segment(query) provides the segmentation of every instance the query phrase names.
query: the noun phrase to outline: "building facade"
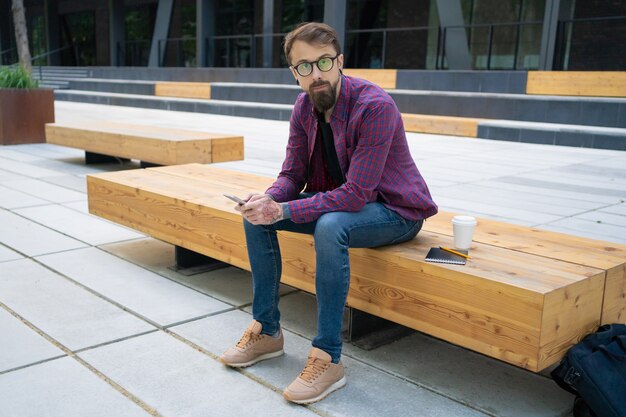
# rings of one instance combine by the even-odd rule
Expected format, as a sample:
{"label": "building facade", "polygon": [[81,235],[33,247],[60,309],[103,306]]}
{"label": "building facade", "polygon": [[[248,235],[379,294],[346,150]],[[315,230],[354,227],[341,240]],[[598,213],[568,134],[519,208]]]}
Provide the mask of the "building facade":
{"label": "building facade", "polygon": [[[280,67],[286,65],[281,46],[283,36],[301,21],[325,21],[336,28],[341,38],[347,68],[364,68],[491,70],[626,70],[626,0],[257,0],[24,0],[32,55],[36,65],[87,66],[218,67]],[[11,64],[17,61],[11,14],[11,0],[0,0],[0,64]]]}

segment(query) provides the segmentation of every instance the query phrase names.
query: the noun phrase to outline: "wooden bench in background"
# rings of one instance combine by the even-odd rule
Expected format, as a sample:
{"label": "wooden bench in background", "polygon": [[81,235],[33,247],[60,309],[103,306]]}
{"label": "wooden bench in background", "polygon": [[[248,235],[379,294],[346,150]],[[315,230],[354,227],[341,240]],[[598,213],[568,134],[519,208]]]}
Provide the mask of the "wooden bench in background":
{"label": "wooden bench in background", "polygon": [[626,72],[622,71],[613,71],[609,72],[595,71],[528,71],[527,81],[526,94],[581,96],[620,97],[626,97]]}
{"label": "wooden bench in background", "polygon": [[[531,371],[539,371],[557,362],[571,346],[602,323],[623,321],[626,317],[626,246],[603,242],[480,219],[471,252],[472,258],[465,266],[428,263],[423,260],[430,246],[451,245],[450,213],[441,213],[429,220],[416,239],[403,244],[373,249],[351,249],[351,279],[348,306],[426,333]],[[249,191],[264,191],[273,179],[197,164],[88,175],[88,206],[91,213],[135,229],[161,240],[247,270],[249,266],[241,217],[234,209],[233,204],[221,195],[225,192],[243,195]],[[314,249],[311,236],[286,232],[279,232],[283,261],[283,282],[314,294]]]}
{"label": "wooden bench in background", "polygon": [[115,157],[140,160],[143,165],[172,165],[190,163],[208,163],[240,160],[244,159],[244,145],[242,136],[201,132],[152,126],[93,121],[88,123],[55,123],[46,125],[46,141],[50,143],[86,150],[86,163],[103,162]]}
{"label": "wooden bench in background", "polygon": [[480,122],[487,119],[465,117],[445,116],[434,115],[412,114],[403,113],[402,118],[404,126],[406,132],[424,133],[448,135],[459,136],[474,137],[478,137],[478,126]]}
{"label": "wooden bench in background", "polygon": [[155,90],[154,92],[155,96],[175,97],[184,98],[188,98],[211,99],[211,85],[207,82],[157,82],[155,85]]}

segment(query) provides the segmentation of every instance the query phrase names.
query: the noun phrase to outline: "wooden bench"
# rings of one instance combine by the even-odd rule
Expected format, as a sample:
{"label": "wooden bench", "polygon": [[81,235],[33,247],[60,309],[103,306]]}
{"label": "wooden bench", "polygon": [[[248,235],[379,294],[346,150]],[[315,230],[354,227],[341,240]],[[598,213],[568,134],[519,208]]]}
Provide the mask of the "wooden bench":
{"label": "wooden bench", "polygon": [[616,97],[626,97],[626,72],[613,71],[609,72],[583,71],[528,71],[527,80],[526,94],[585,96]]}
{"label": "wooden bench", "polygon": [[177,97],[182,98],[190,98],[211,99],[211,87],[210,83],[202,82],[157,82],[155,85],[155,96]]}
{"label": "wooden bench", "polygon": [[424,133],[471,137],[477,137],[479,123],[485,119],[465,117],[446,116],[402,113],[402,118],[404,126],[406,132]]}
{"label": "wooden bench", "polygon": [[[602,323],[624,321],[626,314],[626,246],[608,243],[480,219],[471,251],[472,258],[465,266],[428,263],[423,260],[430,246],[451,245],[450,213],[441,213],[426,222],[418,237],[408,243],[373,249],[351,249],[351,280],[347,305],[532,371],[539,371],[557,362],[571,346]],[[186,165],[90,175],[87,179],[89,207],[91,213],[140,231],[156,238],[244,269],[249,270],[242,220],[230,201],[222,196],[224,192],[242,195],[251,190],[264,191],[273,179],[199,164]],[[279,236],[282,250],[284,283],[314,294],[314,248],[311,236],[280,231]]]}
{"label": "wooden bench", "polygon": [[244,145],[242,136],[219,134],[151,126],[94,121],[87,123],[58,123],[46,124],[46,139],[49,143],[82,149],[86,151],[86,163],[101,162],[111,157],[141,160],[142,165],[172,165],[190,163],[210,163],[244,159]]}

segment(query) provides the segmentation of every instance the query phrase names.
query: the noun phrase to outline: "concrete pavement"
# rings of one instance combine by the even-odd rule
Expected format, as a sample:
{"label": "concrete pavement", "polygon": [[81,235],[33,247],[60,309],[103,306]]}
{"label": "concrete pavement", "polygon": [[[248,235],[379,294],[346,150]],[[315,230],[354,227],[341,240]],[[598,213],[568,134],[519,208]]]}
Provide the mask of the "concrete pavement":
{"label": "concrete pavement", "polygon": [[[45,144],[0,146],[0,416],[262,416],[499,416],[568,416],[573,399],[544,375],[531,373],[418,333],[368,352],[346,343],[343,360],[347,368],[348,385],[322,402],[304,407],[285,402],[280,393],[302,368],[315,330],[315,298],[284,285],[281,305],[286,341],[286,355],[242,370],[227,369],[216,360],[218,355],[237,340],[251,319],[251,275],[234,267],[187,276],[168,268],[174,263],[172,246],[88,214],[84,177],[90,173],[139,167],[137,163],[84,166],[82,151]],[[626,244],[626,153],[429,135],[409,134],[411,151],[441,208]],[[288,129],[286,122],[164,111],[57,102],[57,120],[102,119],[202,130],[245,134],[246,160],[219,165],[258,174],[276,175],[283,158]]]}

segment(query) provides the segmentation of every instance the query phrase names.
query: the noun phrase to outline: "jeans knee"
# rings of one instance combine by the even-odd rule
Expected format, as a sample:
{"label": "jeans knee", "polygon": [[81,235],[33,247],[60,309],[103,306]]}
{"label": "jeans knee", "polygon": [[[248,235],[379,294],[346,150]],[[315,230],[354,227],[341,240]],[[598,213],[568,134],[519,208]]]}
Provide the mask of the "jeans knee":
{"label": "jeans knee", "polygon": [[334,247],[348,247],[348,232],[341,223],[338,213],[326,213],[319,218],[316,225],[314,236],[316,251],[328,249]]}

